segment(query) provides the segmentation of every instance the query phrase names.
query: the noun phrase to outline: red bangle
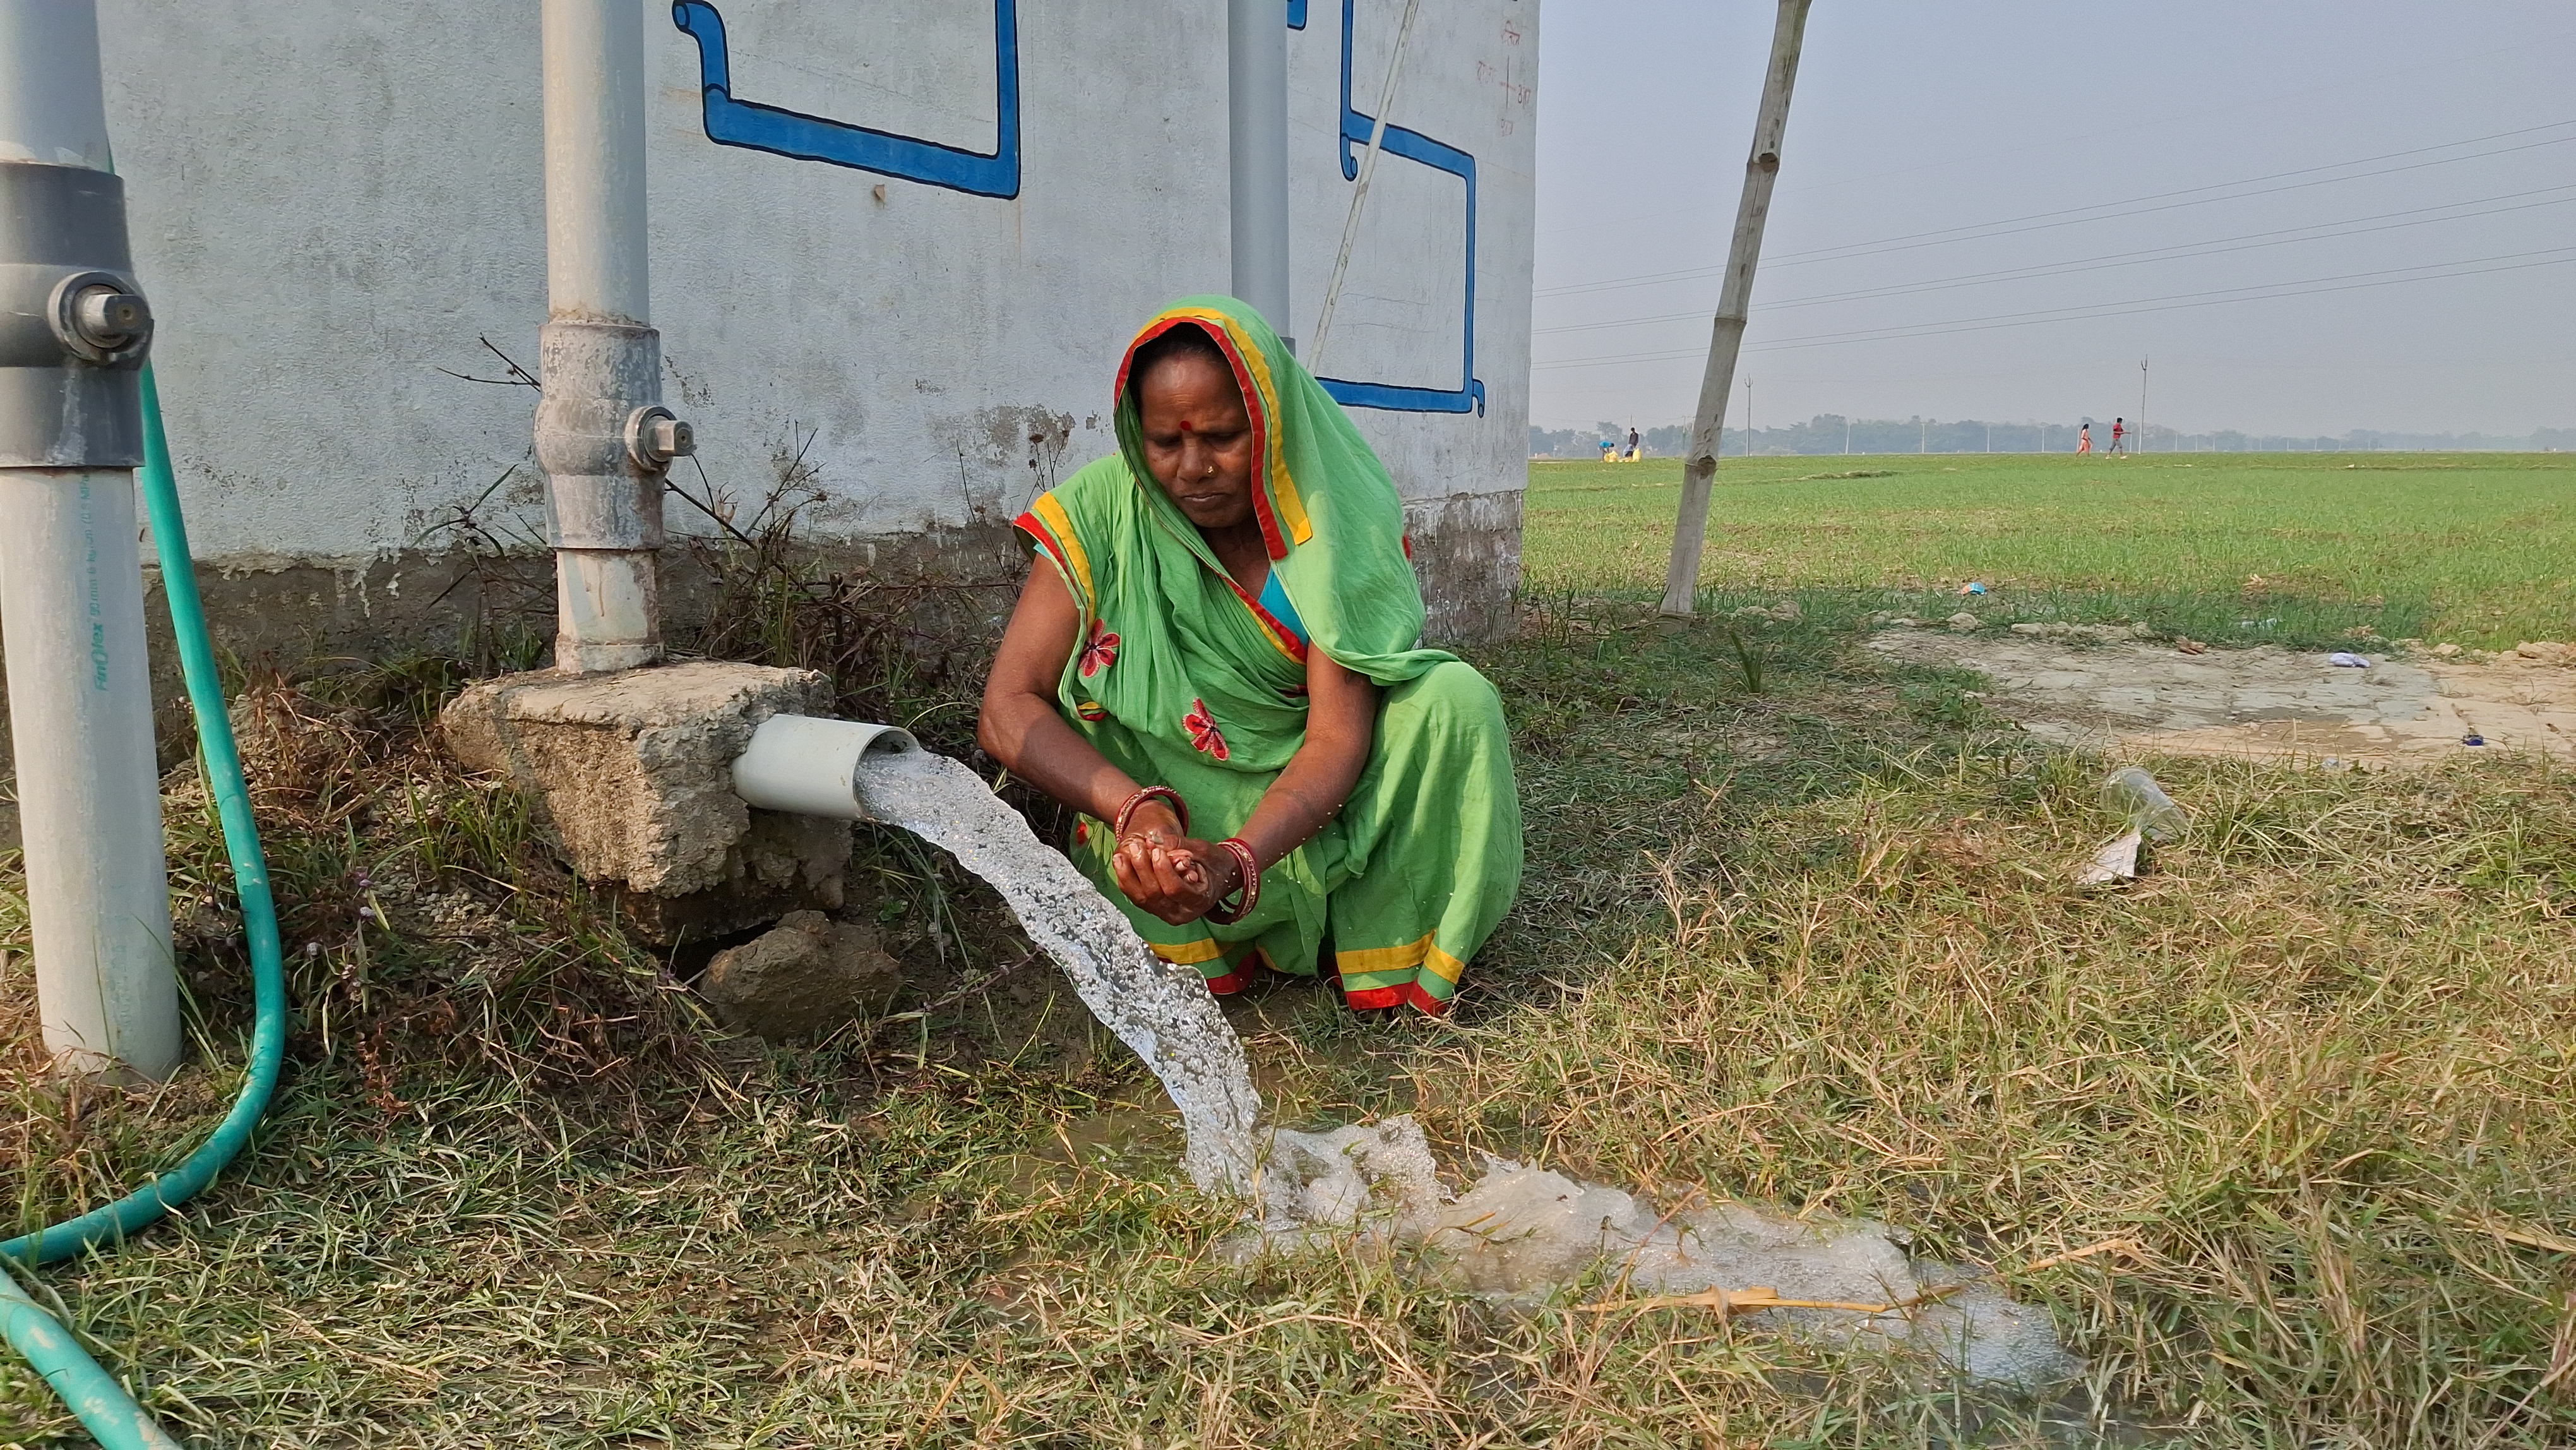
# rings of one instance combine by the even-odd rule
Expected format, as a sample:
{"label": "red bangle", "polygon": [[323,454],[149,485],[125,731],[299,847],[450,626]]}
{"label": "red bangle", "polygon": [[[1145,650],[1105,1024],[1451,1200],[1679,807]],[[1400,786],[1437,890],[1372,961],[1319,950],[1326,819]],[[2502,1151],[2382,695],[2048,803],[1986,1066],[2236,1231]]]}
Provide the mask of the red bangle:
{"label": "red bangle", "polygon": [[1237,862],[1239,870],[1238,903],[1229,909],[1220,901],[1210,907],[1206,914],[1207,918],[1219,924],[1231,924],[1240,920],[1255,910],[1260,892],[1260,868],[1252,849],[1237,836],[1217,843],[1219,849],[1229,852]]}
{"label": "red bangle", "polygon": [[1179,793],[1169,786],[1151,785],[1140,788],[1125,799],[1117,808],[1111,823],[1114,837],[1123,838],[1134,813],[1150,800],[1163,800],[1176,815],[1184,832],[1188,829],[1189,815],[1186,803]]}

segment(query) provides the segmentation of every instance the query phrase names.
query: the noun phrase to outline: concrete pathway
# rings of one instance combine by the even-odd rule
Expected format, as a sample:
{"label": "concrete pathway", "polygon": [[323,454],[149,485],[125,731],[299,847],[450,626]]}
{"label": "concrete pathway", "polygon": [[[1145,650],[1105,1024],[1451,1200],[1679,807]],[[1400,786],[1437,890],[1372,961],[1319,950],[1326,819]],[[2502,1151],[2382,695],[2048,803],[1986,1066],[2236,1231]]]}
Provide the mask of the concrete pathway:
{"label": "concrete pathway", "polygon": [[2477,663],[2370,655],[2371,669],[2334,667],[2324,654],[2264,647],[2183,654],[2170,642],[2088,643],[2016,635],[1894,629],[1873,634],[1868,647],[1899,659],[1978,670],[1993,682],[1984,703],[2041,739],[2102,750],[2256,757],[2376,767],[2424,765],[2477,749],[2528,749],[2576,760],[2576,669],[2563,649],[2538,647],[2539,659],[2509,654]]}

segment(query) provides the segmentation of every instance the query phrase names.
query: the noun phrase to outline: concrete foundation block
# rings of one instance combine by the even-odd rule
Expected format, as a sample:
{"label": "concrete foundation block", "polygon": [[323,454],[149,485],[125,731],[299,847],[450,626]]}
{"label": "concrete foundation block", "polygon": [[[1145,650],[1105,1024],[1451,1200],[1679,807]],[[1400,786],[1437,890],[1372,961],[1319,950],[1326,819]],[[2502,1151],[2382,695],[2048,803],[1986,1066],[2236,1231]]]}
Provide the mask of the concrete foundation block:
{"label": "concrete foundation block", "polygon": [[583,881],[622,890],[633,928],[663,942],[733,933],[799,909],[840,907],[850,840],[849,823],[750,809],[731,790],[730,767],[758,724],[776,713],[828,714],[830,689],[820,673],[703,660],[588,676],[535,672],[477,682],[444,707],[440,727],[451,754],[471,768],[506,773],[536,802],[551,838]]}

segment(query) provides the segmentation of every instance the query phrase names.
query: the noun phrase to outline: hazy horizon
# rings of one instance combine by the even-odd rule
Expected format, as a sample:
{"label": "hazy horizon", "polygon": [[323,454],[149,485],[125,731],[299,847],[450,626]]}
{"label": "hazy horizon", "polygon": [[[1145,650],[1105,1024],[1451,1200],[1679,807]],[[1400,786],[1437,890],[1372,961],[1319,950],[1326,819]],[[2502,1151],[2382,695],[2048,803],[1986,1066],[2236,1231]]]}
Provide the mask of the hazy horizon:
{"label": "hazy horizon", "polygon": [[[1768,427],[1814,416],[2135,420],[2145,357],[2148,421],[2189,431],[2336,437],[2355,430],[2515,435],[2576,422],[2576,90],[2561,74],[2576,11],[2537,3],[2046,6],[1990,0],[1940,7],[1823,3],[1813,10],[1729,420]],[[1759,0],[1549,0],[1542,13],[1533,425],[1551,428],[1686,422],[1694,405],[1775,9]]]}

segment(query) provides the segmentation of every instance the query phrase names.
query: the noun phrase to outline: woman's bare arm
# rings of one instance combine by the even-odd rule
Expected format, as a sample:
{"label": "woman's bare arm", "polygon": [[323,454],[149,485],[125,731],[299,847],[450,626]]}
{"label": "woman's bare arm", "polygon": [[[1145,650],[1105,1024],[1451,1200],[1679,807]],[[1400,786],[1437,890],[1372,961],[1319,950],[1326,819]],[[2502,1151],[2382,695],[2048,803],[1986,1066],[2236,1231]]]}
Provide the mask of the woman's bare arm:
{"label": "woman's bare arm", "polygon": [[[1238,835],[1264,869],[1311,839],[1343,808],[1366,765],[1373,744],[1380,690],[1372,681],[1335,663],[1317,648],[1308,657],[1309,716],[1305,740],[1259,802]],[[1155,841],[1120,842],[1117,876],[1132,898],[1173,922],[1193,920],[1240,887],[1239,866],[1232,855],[1191,839]]]}
{"label": "woman's bare arm", "polygon": [[[1010,771],[1058,801],[1108,821],[1139,786],[1065,722],[1057,707],[1055,690],[1080,635],[1081,613],[1058,575],[1042,563],[1033,569],[1006,630],[988,679],[978,731],[979,744]],[[1266,868],[1312,838],[1340,811],[1365,766],[1373,741],[1379,695],[1377,686],[1314,650],[1308,660],[1309,717],[1305,741],[1263,796],[1238,835]],[[1135,903],[1174,924],[1196,920],[1240,885],[1232,855],[1184,835],[1179,817],[1158,800],[1140,808],[1111,859],[1116,881]]]}
{"label": "woman's bare arm", "polygon": [[1286,856],[1322,830],[1344,806],[1365,767],[1373,742],[1381,690],[1372,682],[1313,649],[1308,660],[1309,718],[1304,742],[1263,797],[1238,835],[1264,867]]}
{"label": "woman's bare arm", "polygon": [[[1006,768],[1056,800],[1103,820],[1113,819],[1118,808],[1139,786],[1065,722],[1056,705],[1057,686],[1081,631],[1081,612],[1056,571],[1042,561],[1033,567],[996,654],[986,688],[978,728],[978,744]],[[1168,821],[1170,834],[1178,835],[1178,819]]]}

